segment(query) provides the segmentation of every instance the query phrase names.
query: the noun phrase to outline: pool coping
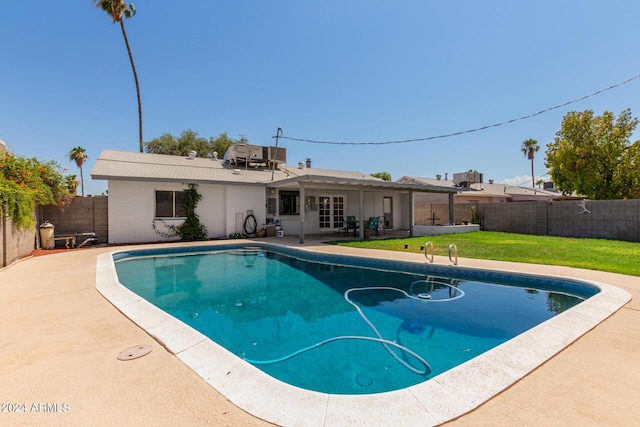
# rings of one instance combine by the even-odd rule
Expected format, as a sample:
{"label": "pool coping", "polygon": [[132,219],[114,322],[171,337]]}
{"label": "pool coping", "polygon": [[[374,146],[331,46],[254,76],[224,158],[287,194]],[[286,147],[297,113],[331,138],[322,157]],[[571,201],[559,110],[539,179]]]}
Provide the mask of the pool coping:
{"label": "pool coping", "polygon": [[[98,255],[96,271],[96,289],[121,312],[144,330],[212,386],[237,406],[261,419],[281,425],[298,425],[303,419],[305,425],[361,425],[373,419],[382,424],[402,424],[437,425],[456,418],[472,410],[518,381],[611,315],[632,298],[628,292],[609,284],[558,275],[548,275],[530,272],[523,274],[544,278],[558,278],[588,284],[599,288],[600,292],[577,306],[474,358],[459,366],[417,385],[400,390],[370,395],[333,395],[301,389],[281,382],[242,360],[211,340],[127,289],[118,282],[112,255],[121,251],[113,251]],[[324,252],[318,247],[310,248],[284,244],[269,243],[268,245],[318,253]],[[456,268],[484,271],[495,271],[488,268],[455,266]],[[201,245],[214,247],[221,244],[211,242]],[[357,257],[376,258],[359,253]],[[519,273],[509,271],[509,274],[523,275]]]}

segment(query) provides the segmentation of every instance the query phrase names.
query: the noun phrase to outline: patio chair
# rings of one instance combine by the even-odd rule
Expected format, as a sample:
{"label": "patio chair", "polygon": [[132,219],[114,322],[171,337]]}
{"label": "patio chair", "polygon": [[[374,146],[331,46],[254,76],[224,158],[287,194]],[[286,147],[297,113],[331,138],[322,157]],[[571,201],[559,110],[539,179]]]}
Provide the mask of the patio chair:
{"label": "patio chair", "polygon": [[379,228],[379,217],[370,217],[368,221],[366,226],[369,230],[377,232],[376,233],[376,235],[379,235],[378,226]]}
{"label": "patio chair", "polygon": [[353,230],[355,236],[358,229],[358,223],[355,218],[355,216],[347,216],[347,218],[345,224],[346,224],[345,231],[345,236],[349,234],[349,230]]}

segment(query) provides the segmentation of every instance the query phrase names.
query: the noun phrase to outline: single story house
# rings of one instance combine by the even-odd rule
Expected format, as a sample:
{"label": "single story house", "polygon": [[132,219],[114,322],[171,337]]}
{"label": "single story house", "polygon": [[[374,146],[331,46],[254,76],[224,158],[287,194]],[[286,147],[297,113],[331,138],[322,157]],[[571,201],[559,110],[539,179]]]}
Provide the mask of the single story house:
{"label": "single story house", "polygon": [[[109,243],[151,242],[165,240],[155,229],[162,231],[167,224],[180,225],[184,219],[181,204],[181,195],[189,183],[197,184],[202,198],[197,207],[197,213],[210,238],[227,237],[232,233],[243,232],[246,219],[252,214],[259,229],[267,225],[278,225],[286,235],[298,235],[302,244],[305,234],[335,233],[340,231],[347,216],[353,216],[363,224],[371,217],[382,217],[385,228],[407,230],[413,235],[413,202],[415,193],[436,193],[444,195],[453,207],[453,197],[457,190],[449,187],[418,183],[387,182],[363,173],[312,168],[302,163],[295,167],[272,163],[253,163],[248,159],[244,165],[217,158],[186,157],[144,153],[103,150],[91,172],[92,179],[108,180]],[[359,237],[364,239],[362,225],[359,229]]]}

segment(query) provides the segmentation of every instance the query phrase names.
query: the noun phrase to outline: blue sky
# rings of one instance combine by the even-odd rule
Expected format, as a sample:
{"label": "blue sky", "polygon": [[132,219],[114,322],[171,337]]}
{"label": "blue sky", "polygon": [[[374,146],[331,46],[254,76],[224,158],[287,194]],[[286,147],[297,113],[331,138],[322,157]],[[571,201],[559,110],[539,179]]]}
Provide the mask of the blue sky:
{"label": "blue sky", "polygon": [[[189,128],[208,138],[226,132],[233,137],[244,135],[255,145],[271,145],[278,126],[285,137],[338,142],[377,142],[422,138],[472,129],[528,115],[599,90],[640,74],[639,35],[637,29],[640,1],[542,0],[534,2],[496,1],[359,1],[165,1],[137,0],[137,15],[125,23],[141,86],[145,142],[166,132],[176,135]],[[56,161],[71,173],[78,173],[75,164],[68,161],[68,151],[81,145],[90,156],[85,168],[85,193],[98,194],[106,190],[106,182],[90,180],[89,173],[102,149],[139,151],[135,84],[119,27],[89,1],[63,0],[53,2],[0,0],[0,138],[18,155]],[[530,163],[519,150],[523,140],[534,137],[542,147],[535,160],[536,177],[545,175],[544,152],[567,112],[592,109],[597,115],[608,109],[616,114],[627,108],[640,117],[640,78],[577,103],[504,126],[448,138],[402,144],[353,146],[315,144],[282,139],[290,165],[311,157],[313,167],[371,172],[388,171],[394,180],[404,175],[431,177],[474,169],[484,173],[484,178],[515,185],[530,179]]]}

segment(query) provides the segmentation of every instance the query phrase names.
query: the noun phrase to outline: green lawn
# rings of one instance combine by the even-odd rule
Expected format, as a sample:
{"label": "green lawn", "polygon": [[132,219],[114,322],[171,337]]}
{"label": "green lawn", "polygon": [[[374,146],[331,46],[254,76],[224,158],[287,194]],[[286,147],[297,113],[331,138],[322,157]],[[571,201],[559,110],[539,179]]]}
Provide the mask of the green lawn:
{"label": "green lawn", "polygon": [[541,264],[566,266],[640,276],[640,243],[610,240],[555,237],[480,231],[466,234],[451,234],[447,235],[360,241],[334,241],[329,243],[345,246],[422,253],[421,248],[428,240],[433,243],[436,255],[448,256],[448,246],[454,242],[458,249],[458,257],[463,258],[475,258]]}

